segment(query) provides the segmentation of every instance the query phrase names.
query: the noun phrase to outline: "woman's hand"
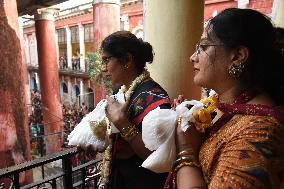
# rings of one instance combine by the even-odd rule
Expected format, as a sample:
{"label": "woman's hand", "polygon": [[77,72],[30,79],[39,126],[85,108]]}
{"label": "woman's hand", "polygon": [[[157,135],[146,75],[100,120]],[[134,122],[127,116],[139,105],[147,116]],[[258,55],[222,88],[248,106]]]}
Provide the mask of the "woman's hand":
{"label": "woman's hand", "polygon": [[[177,124],[176,140],[177,152],[179,153],[185,150],[185,151],[190,152],[190,158],[194,158],[190,161],[192,161],[198,164],[198,159],[201,143],[202,145],[203,139],[203,133],[199,132],[195,127],[193,123],[188,123],[191,124],[189,128],[184,133],[181,129],[181,124]],[[178,189],[197,188],[207,188],[206,184],[203,177],[202,170],[197,166],[184,166],[177,170],[177,181],[176,181]]]}
{"label": "woman's hand", "polygon": [[117,129],[121,131],[124,126],[125,128],[125,125],[129,125],[129,122],[127,113],[127,109],[129,102],[129,100],[128,100],[123,104],[121,104],[116,101],[111,97],[107,97],[107,100],[108,104],[106,108],[106,115],[110,122],[111,121],[117,128]]}
{"label": "woman's hand", "polygon": [[178,105],[185,101],[184,97],[182,96],[184,95],[177,95],[179,96],[175,99],[173,101],[171,106],[173,107],[171,108],[175,110]]}
{"label": "woman's hand", "polygon": [[200,147],[203,141],[203,133],[199,132],[195,127],[193,123],[188,123],[191,124],[189,128],[185,132],[181,130],[181,125],[177,124],[176,140],[177,151],[178,153],[184,150],[188,149],[192,149],[194,153],[193,155],[197,158],[199,153]]}
{"label": "woman's hand", "polygon": [[98,151],[95,150],[92,145],[87,145],[86,147],[78,145],[77,148],[77,149],[79,153],[79,158],[82,159],[90,160],[95,158]]}

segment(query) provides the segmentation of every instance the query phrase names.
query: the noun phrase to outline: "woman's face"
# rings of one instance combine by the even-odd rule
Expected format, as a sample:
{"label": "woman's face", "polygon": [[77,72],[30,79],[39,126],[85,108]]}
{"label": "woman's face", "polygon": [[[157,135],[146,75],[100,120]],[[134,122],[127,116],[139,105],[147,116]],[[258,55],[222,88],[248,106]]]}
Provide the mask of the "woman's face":
{"label": "woman's face", "polygon": [[216,90],[228,81],[229,77],[228,72],[228,66],[230,62],[230,54],[224,48],[223,44],[218,40],[212,39],[207,36],[207,32],[206,31],[202,34],[200,42],[196,46],[196,50],[194,54],[190,57],[190,61],[194,64],[194,83],[199,86],[210,88]]}
{"label": "woman's face", "polygon": [[126,75],[125,72],[124,64],[120,63],[116,57],[112,56],[108,53],[103,51],[101,55],[102,59],[102,70],[104,73],[106,77],[112,84],[114,86],[117,84],[124,84],[125,76]]}

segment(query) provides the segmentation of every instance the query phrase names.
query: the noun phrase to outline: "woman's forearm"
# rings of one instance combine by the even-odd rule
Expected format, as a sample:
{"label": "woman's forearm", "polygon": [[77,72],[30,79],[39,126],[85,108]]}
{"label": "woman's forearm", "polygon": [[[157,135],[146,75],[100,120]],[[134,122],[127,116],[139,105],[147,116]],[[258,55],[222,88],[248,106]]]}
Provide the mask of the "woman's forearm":
{"label": "woman's forearm", "polygon": [[180,189],[206,189],[207,187],[205,182],[203,178],[202,172],[200,168],[188,166],[183,166],[185,167],[180,168],[177,173],[177,188]]}
{"label": "woman's forearm", "polygon": [[[151,154],[151,151],[146,148],[144,143],[143,142],[141,133],[139,132],[138,131],[135,125],[133,125],[126,119],[118,123],[115,124],[120,131],[122,137],[128,142],[135,153],[137,155],[142,159],[144,160],[145,159]],[[134,128],[135,131],[133,131],[132,129]],[[127,136],[124,136],[125,135]]]}
{"label": "woman's forearm", "polygon": [[129,142],[129,143],[134,151],[140,158],[144,160],[145,159],[151,154],[151,151],[145,147],[145,144],[143,142],[141,133],[138,133],[140,134],[136,134],[138,135],[136,136],[130,141]]}

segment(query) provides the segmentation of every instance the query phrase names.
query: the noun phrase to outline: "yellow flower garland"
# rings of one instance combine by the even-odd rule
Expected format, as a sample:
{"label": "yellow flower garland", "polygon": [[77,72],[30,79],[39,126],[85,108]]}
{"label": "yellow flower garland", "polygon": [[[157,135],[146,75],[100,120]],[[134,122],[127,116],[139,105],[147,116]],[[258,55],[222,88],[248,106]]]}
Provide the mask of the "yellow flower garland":
{"label": "yellow flower garland", "polygon": [[[102,181],[105,185],[109,180],[110,171],[112,152],[112,143],[110,140],[110,143],[108,147],[106,149],[104,153],[103,158],[101,170],[101,172]],[[125,94],[126,99],[129,99],[130,97],[133,93],[136,87],[146,79],[149,77],[150,77],[150,75],[149,71],[145,69],[142,74],[135,78],[135,80],[133,80],[128,90],[126,92],[126,86],[124,85],[120,88],[118,93]],[[108,137],[110,134],[112,133],[108,133]]]}
{"label": "yellow flower garland", "polygon": [[121,86],[121,87],[118,92],[118,93],[125,94],[126,98],[126,99],[130,98],[130,97],[133,93],[137,86],[142,82],[149,77],[150,77],[150,75],[149,71],[145,69],[142,73],[142,74],[135,78],[135,80],[133,80],[128,90],[127,90],[125,85]]}
{"label": "yellow flower garland", "polygon": [[198,129],[204,130],[212,125],[213,115],[217,107],[218,102],[218,98],[216,94],[208,98],[201,99],[200,102],[202,102],[204,104],[204,108],[200,110],[193,112],[193,116],[196,122],[196,124],[195,124]]}

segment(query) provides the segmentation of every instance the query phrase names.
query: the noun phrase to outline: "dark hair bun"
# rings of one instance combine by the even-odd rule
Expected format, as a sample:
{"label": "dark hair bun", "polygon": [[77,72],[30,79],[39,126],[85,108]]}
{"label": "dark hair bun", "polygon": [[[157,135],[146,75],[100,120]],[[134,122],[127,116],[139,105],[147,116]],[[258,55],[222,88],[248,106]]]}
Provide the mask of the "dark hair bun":
{"label": "dark hair bun", "polygon": [[138,39],[135,35],[128,31],[118,31],[108,36],[102,41],[101,50],[108,52],[111,55],[117,58],[122,63],[126,61],[130,53],[130,55],[132,55],[137,71],[141,73],[144,69],[146,65],[146,61],[147,62],[151,63],[153,60],[153,49],[151,45],[147,42],[145,42],[141,39]]}
{"label": "dark hair bun", "polygon": [[152,63],[153,61],[153,49],[150,43],[142,41],[142,39],[138,39],[141,40],[141,44],[142,46],[141,50],[142,50],[141,54],[141,58],[143,58],[145,62]]}

